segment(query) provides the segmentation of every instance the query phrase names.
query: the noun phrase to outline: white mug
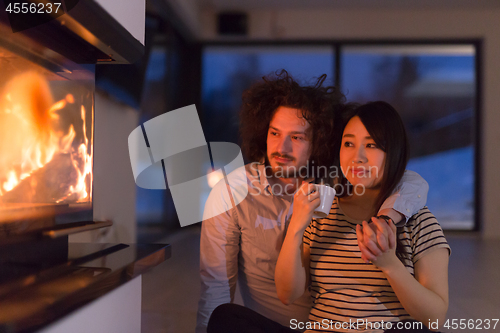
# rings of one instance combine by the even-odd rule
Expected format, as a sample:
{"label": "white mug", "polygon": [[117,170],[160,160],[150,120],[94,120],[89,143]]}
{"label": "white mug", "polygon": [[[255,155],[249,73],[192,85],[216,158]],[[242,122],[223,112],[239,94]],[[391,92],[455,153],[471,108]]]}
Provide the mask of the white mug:
{"label": "white mug", "polygon": [[320,194],[320,198],[321,204],[314,210],[313,218],[324,218],[328,216],[336,193],[335,189],[327,185],[318,185],[317,183],[316,187]]}

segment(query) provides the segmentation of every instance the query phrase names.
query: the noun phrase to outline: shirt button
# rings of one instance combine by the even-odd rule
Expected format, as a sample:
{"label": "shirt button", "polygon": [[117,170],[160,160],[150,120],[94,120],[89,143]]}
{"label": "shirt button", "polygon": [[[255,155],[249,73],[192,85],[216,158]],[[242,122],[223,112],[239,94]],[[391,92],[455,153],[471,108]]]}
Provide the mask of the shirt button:
{"label": "shirt button", "polygon": [[422,195],[418,195],[418,198],[422,197],[420,196]]}
{"label": "shirt button", "polygon": [[407,212],[410,212],[410,209],[406,209]]}

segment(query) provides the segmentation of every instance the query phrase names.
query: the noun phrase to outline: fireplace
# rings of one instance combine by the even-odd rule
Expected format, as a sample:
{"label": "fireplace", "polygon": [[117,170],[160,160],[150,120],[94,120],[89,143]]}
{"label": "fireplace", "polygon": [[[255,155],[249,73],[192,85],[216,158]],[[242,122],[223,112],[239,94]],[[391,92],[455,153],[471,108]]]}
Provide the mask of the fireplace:
{"label": "fireplace", "polygon": [[[144,51],[144,45],[136,39],[102,7],[98,3],[103,1],[80,1],[71,11],[49,22],[15,33],[11,29],[6,11],[0,13],[0,239],[42,230],[48,235],[50,228],[64,229],[68,223],[77,223],[79,228],[87,221],[92,221],[92,211],[95,77],[96,64],[125,64],[135,62]],[[136,6],[142,1],[128,0],[119,5],[123,7],[132,3]],[[96,223],[87,223],[87,228],[97,227]]]}
{"label": "fireplace", "polygon": [[92,205],[92,168],[94,75],[91,66],[59,72],[51,71],[39,63],[31,61],[13,52],[7,43],[3,43],[0,37],[0,238],[48,227],[58,224],[71,222],[91,217]]}
{"label": "fireplace", "polygon": [[[68,235],[111,226],[114,221],[94,221],[94,171],[105,162],[94,159],[95,138],[95,68],[98,63],[131,63],[141,55],[144,46],[94,1],[81,0],[72,11],[50,22],[21,32],[13,33],[4,12],[0,12],[0,331],[17,332],[33,332],[48,325],[56,324],[68,315],[96,300],[116,288],[127,285],[134,280],[134,293],[139,299],[130,304],[140,304],[140,286],[136,278],[146,270],[162,262],[170,256],[170,247],[161,244],[143,245],[80,243],[68,243]],[[113,302],[116,312],[128,304]],[[136,308],[134,317],[129,318],[131,327],[137,324]],[[103,307],[98,311],[105,313],[110,307]]]}
{"label": "fireplace", "polygon": [[[110,226],[111,221],[93,221],[93,163],[94,129],[95,68],[97,61],[112,62],[113,58],[106,54],[111,46],[101,47],[103,43],[85,27],[85,22],[67,14],[56,20],[19,32],[12,32],[6,13],[2,12],[0,16],[0,262],[2,266],[0,282],[7,282],[29,272],[63,262],[67,259],[68,235],[84,231]],[[77,6],[77,16],[95,9],[89,1]],[[115,57],[121,61],[123,57]]]}

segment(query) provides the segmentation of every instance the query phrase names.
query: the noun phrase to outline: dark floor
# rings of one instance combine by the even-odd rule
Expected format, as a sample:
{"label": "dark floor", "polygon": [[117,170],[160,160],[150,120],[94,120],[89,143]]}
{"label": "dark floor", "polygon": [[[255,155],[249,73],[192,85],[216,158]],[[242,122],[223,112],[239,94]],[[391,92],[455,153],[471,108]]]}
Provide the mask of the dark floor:
{"label": "dark floor", "polygon": [[[199,225],[183,229],[161,239],[157,243],[167,243],[172,245],[172,257],[162,264],[144,275],[143,279],[142,326],[142,333],[187,333],[194,332],[198,299],[200,291],[200,284],[198,271],[199,261],[199,239],[200,229]],[[445,233],[452,249],[449,272],[450,292],[450,304],[448,314],[448,319],[474,319],[478,324],[478,319],[494,319],[500,317],[500,240],[481,240],[476,233]],[[454,332],[469,332],[473,330],[454,330]],[[500,333],[500,322],[496,328]],[[442,332],[452,332],[443,328]],[[493,331],[482,329],[483,332]]]}
{"label": "dark floor", "polygon": [[189,227],[176,232],[156,242],[170,244],[172,248],[172,257],[151,271],[143,275],[142,333],[183,333],[194,332],[196,324],[196,314],[200,290],[199,267],[199,247],[200,227]]}

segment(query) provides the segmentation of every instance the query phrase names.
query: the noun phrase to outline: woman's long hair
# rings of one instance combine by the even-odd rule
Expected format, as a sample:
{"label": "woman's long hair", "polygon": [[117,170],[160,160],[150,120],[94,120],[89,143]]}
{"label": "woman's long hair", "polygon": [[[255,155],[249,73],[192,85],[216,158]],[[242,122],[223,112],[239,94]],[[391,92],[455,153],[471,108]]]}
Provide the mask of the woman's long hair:
{"label": "woman's long hair", "polygon": [[[409,156],[409,144],[405,128],[401,118],[396,110],[388,103],[381,101],[375,101],[359,106],[352,110],[348,110],[340,116],[339,123],[342,128],[338,133],[339,136],[336,141],[336,153],[339,157],[341,142],[341,138],[346,125],[353,117],[358,116],[368,132],[379,148],[386,153],[384,168],[380,190],[376,203],[376,210],[378,211],[386,199],[393,193],[400,181],[405,171]],[[400,259],[406,258],[406,253],[403,248],[398,239],[396,252]],[[343,173],[339,174],[338,186],[350,186]],[[336,165],[340,166],[338,160]],[[348,191],[343,191],[344,195]]]}

